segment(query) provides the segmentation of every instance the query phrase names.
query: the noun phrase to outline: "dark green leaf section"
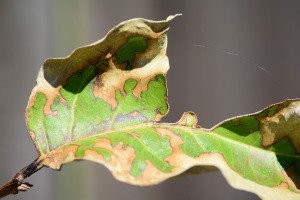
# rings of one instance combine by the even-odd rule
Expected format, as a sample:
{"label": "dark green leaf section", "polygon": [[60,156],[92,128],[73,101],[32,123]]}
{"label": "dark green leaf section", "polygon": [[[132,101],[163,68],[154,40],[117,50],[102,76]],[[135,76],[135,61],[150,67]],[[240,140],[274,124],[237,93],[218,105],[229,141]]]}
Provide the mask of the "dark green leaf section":
{"label": "dark green leaf section", "polygon": [[128,39],[127,43],[119,48],[115,53],[116,57],[117,57],[117,61],[119,64],[126,63],[126,65],[125,69],[127,70],[131,70],[133,67],[132,65],[135,59],[136,53],[143,53],[148,45],[148,39],[142,36],[129,36]]}
{"label": "dark green leaf section", "polygon": [[260,133],[260,125],[258,120],[253,116],[243,116],[245,117],[240,117],[227,121],[220,125],[216,128],[213,131],[225,137],[253,146],[261,146],[262,142],[262,136]]}
{"label": "dark green leaf section", "polygon": [[110,104],[100,98],[96,98],[93,93],[94,89],[96,76],[99,72],[99,67],[91,65],[82,72],[78,72],[69,78],[66,85],[60,89],[61,97],[65,99],[66,103],[61,102],[57,96],[51,107],[53,114],[47,115],[43,113],[44,107],[47,100],[46,96],[42,93],[38,93],[33,107],[29,108],[28,128],[34,135],[36,139],[38,148],[45,154],[50,151],[54,150],[70,142],[101,133],[102,132],[132,125],[154,121],[157,114],[166,114],[168,110],[168,105],[166,99],[167,92],[166,89],[165,77],[162,75],[157,75],[155,80],[149,81],[147,90],[142,92],[140,97],[134,96],[133,91],[137,84],[137,80],[131,79],[127,80],[124,85],[125,95],[118,90],[116,92],[117,107],[113,110]]}
{"label": "dark green leaf section", "polygon": [[286,169],[289,168],[295,164],[297,173],[300,174],[299,172],[300,166],[299,167],[300,161],[299,154],[298,156],[295,149],[291,144],[291,143],[290,139],[286,137],[287,138],[285,138],[271,146],[266,148],[267,149],[271,151],[276,152],[277,158],[280,163],[281,163],[282,167]]}
{"label": "dark green leaf section", "polygon": [[281,103],[283,104],[277,104],[271,105],[271,106],[256,114],[250,115],[253,116],[254,116],[258,118],[267,117],[271,117],[275,115],[280,109],[280,107],[284,107],[284,104],[289,102],[290,101],[286,101],[286,102]]}
{"label": "dark green leaf section", "polygon": [[107,60],[103,60],[94,65],[90,65],[85,69],[73,74],[67,81],[67,84],[62,88],[65,90],[73,94],[75,94],[79,93],[94,79],[95,79],[97,75],[101,75],[103,73],[108,70],[108,62]]}
{"label": "dark green leaf section", "polygon": [[[205,153],[218,153],[222,155],[230,168],[243,177],[260,184],[272,187],[277,186],[281,183],[286,181],[281,171],[282,169],[280,165],[277,161],[276,155],[273,152],[262,149],[234,140],[234,138],[229,138],[213,132],[205,132],[198,130],[179,127],[169,128],[182,138],[183,142],[180,148],[186,154],[192,157],[197,157]],[[223,128],[218,128],[217,133],[226,132],[227,130]],[[228,132],[224,134],[228,136]]]}

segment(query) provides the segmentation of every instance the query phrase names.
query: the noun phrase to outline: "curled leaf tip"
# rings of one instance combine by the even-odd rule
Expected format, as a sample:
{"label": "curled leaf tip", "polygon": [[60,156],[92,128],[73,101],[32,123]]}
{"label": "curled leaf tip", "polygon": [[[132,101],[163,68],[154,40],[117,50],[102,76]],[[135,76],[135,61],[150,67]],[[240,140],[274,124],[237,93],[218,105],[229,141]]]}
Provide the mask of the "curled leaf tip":
{"label": "curled leaf tip", "polygon": [[195,113],[190,111],[188,112],[184,112],[184,113],[181,118],[177,123],[177,124],[181,126],[185,126],[195,128],[197,127],[198,119]]}
{"label": "curled leaf tip", "polygon": [[166,21],[170,21],[177,17],[178,17],[182,16],[181,12],[180,14],[171,15],[167,17]]}

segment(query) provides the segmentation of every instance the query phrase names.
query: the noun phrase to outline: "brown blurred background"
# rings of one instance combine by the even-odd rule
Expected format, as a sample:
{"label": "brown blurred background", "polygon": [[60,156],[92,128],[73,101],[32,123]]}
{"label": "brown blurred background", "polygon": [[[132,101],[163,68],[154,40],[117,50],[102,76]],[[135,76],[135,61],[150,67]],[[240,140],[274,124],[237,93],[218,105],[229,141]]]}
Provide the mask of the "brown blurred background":
{"label": "brown blurred background", "polygon": [[[34,85],[38,70],[46,58],[67,56],[74,48],[91,43],[101,38],[114,26],[120,22],[135,17],[141,17],[156,20],[161,20],[172,14],[183,13],[182,17],[173,21],[169,33],[169,41],[168,52],[171,68],[168,74],[169,98],[171,109],[164,121],[173,122],[177,121],[183,112],[191,110],[197,113],[202,126],[209,128],[224,119],[238,115],[255,112],[271,104],[290,98],[299,97],[300,51],[300,0],[196,0],[192,1],[174,0],[81,0],[26,0],[0,0],[0,95],[0,184],[6,182],[19,170],[37,157],[37,153],[27,133],[24,120],[24,112],[30,92]],[[103,166],[89,162],[74,162],[64,166],[60,172],[44,168],[27,180],[35,185],[30,191],[5,199],[34,200],[101,200],[127,199],[134,200],[177,200],[252,199],[259,199],[256,195],[231,188],[219,172],[173,179],[156,186],[141,188],[117,182]],[[264,67],[267,72],[259,68]]]}

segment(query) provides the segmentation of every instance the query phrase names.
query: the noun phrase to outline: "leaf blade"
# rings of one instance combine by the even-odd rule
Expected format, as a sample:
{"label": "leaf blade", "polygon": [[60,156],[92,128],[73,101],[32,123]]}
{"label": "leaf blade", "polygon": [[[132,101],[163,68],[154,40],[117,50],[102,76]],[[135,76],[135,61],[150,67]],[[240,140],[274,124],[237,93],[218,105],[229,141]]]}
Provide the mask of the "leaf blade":
{"label": "leaf blade", "polygon": [[[61,165],[76,160],[90,160],[105,165],[118,180],[137,185],[148,185],[155,184],[182,173],[193,167],[199,166],[206,171],[207,165],[214,166],[220,169],[231,185],[237,188],[254,192],[264,198],[276,198],[286,196],[293,198],[299,198],[299,143],[297,134],[300,121],[299,112],[300,104],[298,100],[290,100],[270,107],[258,113],[242,116],[227,120],[209,130],[198,127],[196,114],[189,112],[185,113],[176,124],[155,123],[167,114],[169,108],[167,100],[166,73],[169,67],[168,59],[166,55],[166,33],[171,17],[166,20],[158,22],[141,19],[133,19],[116,26],[105,38],[94,44],[75,50],[69,57],[61,59],[48,59],[40,70],[36,86],[33,90],[27,107],[26,116],[28,129],[40,155],[39,160],[44,165],[58,170]],[[287,126],[289,131],[285,131],[282,125]]]}

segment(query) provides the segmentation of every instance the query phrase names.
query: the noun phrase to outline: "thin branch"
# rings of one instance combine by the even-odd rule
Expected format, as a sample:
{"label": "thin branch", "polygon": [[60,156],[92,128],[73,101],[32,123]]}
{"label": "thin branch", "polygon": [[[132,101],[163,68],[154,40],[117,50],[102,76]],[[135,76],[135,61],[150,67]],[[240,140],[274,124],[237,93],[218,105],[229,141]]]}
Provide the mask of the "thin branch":
{"label": "thin branch", "polygon": [[27,182],[23,183],[24,179],[25,179],[33,174],[43,167],[43,165],[41,165],[40,161],[36,160],[29,165],[21,170],[16,174],[14,178],[5,184],[0,188],[0,198],[2,198],[8,195],[12,194],[16,194],[20,191],[26,191],[30,189],[33,185],[32,185],[28,183]]}

